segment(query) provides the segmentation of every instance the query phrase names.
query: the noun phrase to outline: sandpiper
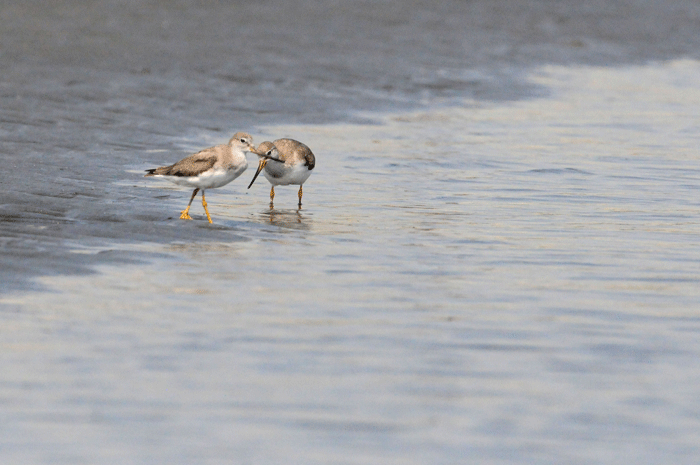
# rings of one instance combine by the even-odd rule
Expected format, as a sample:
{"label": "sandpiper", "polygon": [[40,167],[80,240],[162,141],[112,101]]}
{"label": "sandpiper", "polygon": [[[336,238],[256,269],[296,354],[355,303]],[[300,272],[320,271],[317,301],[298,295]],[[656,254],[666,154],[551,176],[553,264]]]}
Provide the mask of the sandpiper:
{"label": "sandpiper", "polygon": [[248,188],[250,188],[260,173],[264,168],[264,175],[271,184],[270,199],[270,206],[272,207],[275,194],[273,189],[277,185],[299,185],[298,197],[299,201],[298,206],[302,206],[303,183],[307,180],[315,166],[315,157],[309,147],[296,140],[283,138],[272,142],[266,141],[260,144],[255,152],[260,157],[259,166]]}
{"label": "sandpiper", "polygon": [[237,132],[226,145],[219,145],[202,150],[183,159],[172,165],[146,170],[146,177],[153,176],[162,177],[176,184],[195,188],[194,189],[187,208],[181,212],[180,219],[192,220],[189,214],[190,206],[198,191],[202,190],[202,204],[206,213],[209,223],[213,223],[205,199],[205,189],[222,187],[241,175],[246,169],[248,165],[245,152],[257,153],[252,142],[252,136],[242,132]]}

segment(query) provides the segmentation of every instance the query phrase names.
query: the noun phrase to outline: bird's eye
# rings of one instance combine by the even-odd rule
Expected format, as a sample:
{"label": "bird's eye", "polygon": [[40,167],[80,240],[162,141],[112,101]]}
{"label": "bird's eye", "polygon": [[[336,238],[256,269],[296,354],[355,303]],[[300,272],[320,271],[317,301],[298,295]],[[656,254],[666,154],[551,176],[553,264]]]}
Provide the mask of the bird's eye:
{"label": "bird's eye", "polygon": [[266,155],[270,156],[272,152],[272,150],[271,150],[267,152]]}
{"label": "bird's eye", "polygon": [[246,143],[246,140],[243,138],[242,138],[239,140],[243,143]]}

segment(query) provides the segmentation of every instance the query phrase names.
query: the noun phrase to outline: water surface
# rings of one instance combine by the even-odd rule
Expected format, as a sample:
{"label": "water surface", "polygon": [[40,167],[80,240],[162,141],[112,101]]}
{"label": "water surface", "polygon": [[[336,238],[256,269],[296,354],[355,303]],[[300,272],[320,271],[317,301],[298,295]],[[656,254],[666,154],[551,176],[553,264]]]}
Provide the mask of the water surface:
{"label": "water surface", "polygon": [[262,180],[246,191],[250,170],[239,180],[207,196],[215,225],[208,225],[199,205],[193,206],[191,223],[176,219],[190,193],[140,176],[142,169],[166,156],[156,151],[109,179],[114,201],[126,200],[135,210],[114,222],[115,242],[68,240],[68,253],[77,257],[121,256],[137,263],[96,262],[90,274],[36,277],[37,290],[3,294],[1,453],[11,463],[398,463],[695,463],[700,438],[699,369],[700,227],[698,140],[700,61],[676,60],[629,67],[543,66],[528,75],[527,84],[548,89],[548,97],[508,102],[465,100],[461,106],[372,115],[373,124],[268,125],[253,133],[257,141],[292,135],[314,148],[318,164],[304,189],[304,208],[297,210],[295,187],[276,188],[275,209],[268,208],[268,185]]}

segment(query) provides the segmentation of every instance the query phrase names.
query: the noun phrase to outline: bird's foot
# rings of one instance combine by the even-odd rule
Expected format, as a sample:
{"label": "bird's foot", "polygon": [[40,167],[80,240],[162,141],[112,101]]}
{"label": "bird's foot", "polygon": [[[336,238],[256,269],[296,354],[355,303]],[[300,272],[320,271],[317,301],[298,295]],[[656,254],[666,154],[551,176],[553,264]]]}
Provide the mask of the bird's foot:
{"label": "bird's foot", "polygon": [[181,216],[178,218],[185,220],[192,220],[192,219],[188,212],[188,209],[181,211]]}

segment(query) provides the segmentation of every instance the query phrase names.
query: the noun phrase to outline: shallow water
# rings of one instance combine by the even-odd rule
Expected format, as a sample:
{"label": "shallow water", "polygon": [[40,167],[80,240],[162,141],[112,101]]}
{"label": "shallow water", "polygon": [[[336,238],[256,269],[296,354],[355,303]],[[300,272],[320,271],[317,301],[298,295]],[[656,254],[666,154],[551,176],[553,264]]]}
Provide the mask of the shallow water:
{"label": "shallow water", "polygon": [[[700,441],[698,310],[700,287],[699,141],[700,7],[695,1],[549,2],[531,0],[415,2],[346,1],[178,2],[31,0],[3,7],[0,91],[0,253],[0,463],[202,464],[207,463],[389,464],[436,463],[696,463]],[[209,226],[198,201],[192,205],[192,222],[177,220],[191,193],[168,183],[142,177],[144,170],[225,141],[238,129],[252,132],[256,142],[290,135],[309,144],[317,155],[318,166],[304,188],[304,208],[296,210],[296,187],[279,187],[272,211],[264,178],[246,191],[253,169],[226,187],[206,192],[214,224]]]}
{"label": "shallow water", "polygon": [[[307,143],[317,154],[317,167],[304,188],[304,208],[297,211],[295,186],[276,188],[275,209],[268,208],[268,185],[262,180],[246,191],[252,169],[229,186],[207,195],[215,225],[208,225],[199,204],[192,207],[194,222],[176,220],[190,193],[140,176],[142,169],[164,156],[155,151],[108,187],[138,206],[130,191],[148,192],[145,210],[115,225],[124,234],[112,244],[68,241],[69,253],[77,257],[123,256],[138,263],[92,265],[93,274],[38,277],[38,290],[4,294],[0,450],[9,463],[469,463],[694,463],[699,453],[700,303],[700,168],[697,157],[700,102],[699,61],[679,60],[625,68],[544,66],[530,73],[526,84],[547,89],[550,97],[511,102],[465,101],[462,106],[372,116],[375,124],[269,125],[254,133],[257,141],[291,135]],[[128,239],[128,224],[142,234],[145,222],[161,240]]]}

